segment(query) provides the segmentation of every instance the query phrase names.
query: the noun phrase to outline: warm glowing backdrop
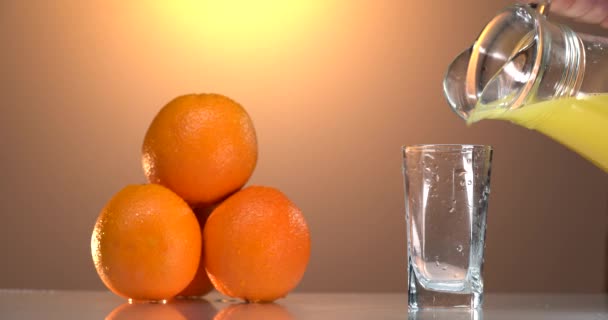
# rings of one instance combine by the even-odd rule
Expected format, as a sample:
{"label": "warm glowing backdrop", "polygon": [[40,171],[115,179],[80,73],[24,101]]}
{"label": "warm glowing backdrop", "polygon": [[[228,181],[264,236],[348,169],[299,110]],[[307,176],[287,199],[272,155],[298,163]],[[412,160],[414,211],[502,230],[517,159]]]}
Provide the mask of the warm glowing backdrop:
{"label": "warm glowing backdrop", "polygon": [[406,291],[405,231],[400,155],[401,144],[426,143],[478,143],[495,145],[495,155],[487,241],[486,285],[489,291],[567,291],[596,292],[604,290],[606,263],[607,174],[539,134],[503,123],[487,122],[468,128],[449,110],[440,90],[444,70],[453,57],[470,43],[487,20],[509,1],[498,0],[366,1],[362,0],[242,1],[177,0],[173,1],[0,1],[0,178],[0,287],[102,289],[89,254],[90,234],[98,212],[108,199],[126,184],[143,182],[139,153],[145,129],[159,108],[176,95],[193,92],[219,92],[242,103],[255,121],[260,145],[259,163],[251,183],[278,186],[302,208],[312,229],[313,247],[310,265],[299,290],[312,291]]}

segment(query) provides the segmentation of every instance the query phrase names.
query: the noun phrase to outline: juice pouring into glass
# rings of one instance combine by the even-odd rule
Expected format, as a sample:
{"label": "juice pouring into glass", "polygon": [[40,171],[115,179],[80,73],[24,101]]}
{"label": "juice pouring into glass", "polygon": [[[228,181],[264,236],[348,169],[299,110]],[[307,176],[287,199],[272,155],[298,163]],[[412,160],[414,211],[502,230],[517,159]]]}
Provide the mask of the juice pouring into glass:
{"label": "juice pouring into glass", "polygon": [[541,132],[573,150],[608,172],[608,38],[577,34],[566,26],[553,24],[547,21],[546,14],[549,8],[546,3],[536,7],[522,4],[516,4],[502,11],[488,23],[472,47],[459,55],[449,68],[444,81],[444,92],[452,109],[469,124],[485,119],[505,120]]}

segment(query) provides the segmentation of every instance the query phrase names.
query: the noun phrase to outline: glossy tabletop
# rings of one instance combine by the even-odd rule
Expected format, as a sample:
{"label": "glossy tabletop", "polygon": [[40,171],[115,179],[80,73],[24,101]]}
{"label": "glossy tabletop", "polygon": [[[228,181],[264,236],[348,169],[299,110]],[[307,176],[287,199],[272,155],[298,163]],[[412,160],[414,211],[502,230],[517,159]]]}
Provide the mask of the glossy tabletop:
{"label": "glossy tabletop", "polygon": [[245,304],[233,299],[227,299],[217,293],[213,293],[200,300],[173,300],[164,305],[160,304],[129,304],[124,300],[108,292],[84,291],[57,291],[15,290],[0,290],[0,319],[190,319],[236,320],[241,319],[266,319],[279,320],[302,319],[463,319],[470,320],[487,319],[555,319],[608,320],[608,295],[564,294],[560,295],[532,294],[487,294],[483,310],[477,311],[447,310],[408,312],[405,294],[353,293],[330,294],[324,293],[294,293],[272,304]]}

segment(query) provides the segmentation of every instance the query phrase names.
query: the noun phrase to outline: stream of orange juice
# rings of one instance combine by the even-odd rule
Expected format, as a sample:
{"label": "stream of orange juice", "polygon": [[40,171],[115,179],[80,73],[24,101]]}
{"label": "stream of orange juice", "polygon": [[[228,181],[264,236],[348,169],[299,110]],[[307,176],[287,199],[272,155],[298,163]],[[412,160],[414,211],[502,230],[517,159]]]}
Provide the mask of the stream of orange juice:
{"label": "stream of orange juice", "polygon": [[514,110],[475,108],[466,123],[470,124],[485,119],[493,119],[504,120],[541,132],[578,153],[608,173],[608,93],[575,98],[563,98],[526,105]]}

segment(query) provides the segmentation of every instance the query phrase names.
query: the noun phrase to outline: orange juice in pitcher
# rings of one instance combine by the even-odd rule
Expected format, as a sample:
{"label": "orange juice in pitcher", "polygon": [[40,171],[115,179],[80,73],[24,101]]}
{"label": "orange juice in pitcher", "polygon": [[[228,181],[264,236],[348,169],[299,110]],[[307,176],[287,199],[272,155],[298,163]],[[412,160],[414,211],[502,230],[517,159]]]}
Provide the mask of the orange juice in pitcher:
{"label": "orange juice in pitcher", "polygon": [[578,153],[608,173],[608,39],[575,33],[569,27],[548,22],[546,16],[548,5],[531,6],[522,4],[516,4],[502,11],[488,23],[472,47],[459,55],[449,68],[444,81],[444,92],[452,109],[469,124],[485,119],[505,120],[541,132]]}

